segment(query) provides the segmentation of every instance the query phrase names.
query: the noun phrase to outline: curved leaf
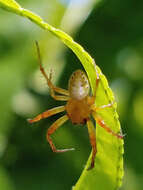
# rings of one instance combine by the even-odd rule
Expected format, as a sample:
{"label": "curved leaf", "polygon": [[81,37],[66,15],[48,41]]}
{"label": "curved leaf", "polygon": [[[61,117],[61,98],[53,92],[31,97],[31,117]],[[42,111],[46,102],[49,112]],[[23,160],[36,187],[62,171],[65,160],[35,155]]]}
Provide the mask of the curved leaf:
{"label": "curved leaf", "polygon": [[[97,142],[97,147],[98,151],[95,162],[95,166],[91,171],[86,171],[90,164],[90,160],[91,154],[85,168],[82,173],[81,176],[76,184],[73,188],[73,190],[106,190],[104,189],[115,190],[121,186],[123,174],[123,140],[117,138],[108,133],[98,125],[96,126]],[[96,66],[94,61],[90,55],[77,43],[68,35],[64,32],[60,30],[55,28],[42,20],[42,18],[28,10],[24,9],[13,0],[0,0],[0,7],[7,10],[15,13],[24,17],[26,17],[38,25],[42,28],[49,31],[56,36],[77,55],[77,56],[86,70],[91,85],[92,91],[94,91],[96,82],[96,70],[98,71],[100,79],[99,87],[97,92],[96,105],[102,105],[107,104],[115,101],[114,96],[111,90],[108,85],[108,83],[105,77],[102,73],[100,69]],[[115,102],[112,108],[106,108],[99,113],[107,124],[113,131],[117,133],[121,130],[117,112],[116,111],[116,104]]]}

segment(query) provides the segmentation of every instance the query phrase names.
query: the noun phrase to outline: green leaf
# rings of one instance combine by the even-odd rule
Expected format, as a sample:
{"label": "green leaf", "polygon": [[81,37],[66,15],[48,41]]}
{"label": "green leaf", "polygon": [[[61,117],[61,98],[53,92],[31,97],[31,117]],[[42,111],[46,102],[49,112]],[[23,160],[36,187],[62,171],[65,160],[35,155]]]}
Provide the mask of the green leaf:
{"label": "green leaf", "polygon": [[16,13],[17,13],[17,10],[21,9],[20,5],[16,2],[12,0],[1,0],[3,1],[0,0],[0,6],[3,8],[9,10],[7,11],[12,11]]}
{"label": "green leaf", "polygon": [[[84,169],[81,176],[76,184],[73,188],[73,190],[106,190],[104,189],[115,190],[121,186],[123,174],[123,140],[118,139],[105,131],[104,129],[97,125],[96,130],[97,142],[97,146],[98,152],[95,161],[95,166],[91,171],[86,171],[90,164],[91,158],[91,154]],[[68,35],[64,32],[60,30],[55,28],[47,23],[43,21],[43,19],[37,15],[23,8],[17,3],[13,0],[0,0],[0,7],[7,10],[15,13],[24,17],[26,17],[38,25],[42,28],[49,31],[56,36],[68,47],[75,53],[81,62],[87,73],[91,86],[93,92],[94,92],[96,81],[97,76],[96,75],[96,68],[99,74],[100,80],[99,87],[97,93],[96,102],[97,106],[100,105],[104,105],[110,103],[114,101],[114,96],[111,90],[108,85],[108,83],[105,77],[102,73],[100,69],[96,66],[94,61],[92,57],[77,43]],[[117,105],[114,103],[113,108],[106,108],[100,112],[100,114],[108,126],[115,132],[120,132],[121,129],[116,110]]]}

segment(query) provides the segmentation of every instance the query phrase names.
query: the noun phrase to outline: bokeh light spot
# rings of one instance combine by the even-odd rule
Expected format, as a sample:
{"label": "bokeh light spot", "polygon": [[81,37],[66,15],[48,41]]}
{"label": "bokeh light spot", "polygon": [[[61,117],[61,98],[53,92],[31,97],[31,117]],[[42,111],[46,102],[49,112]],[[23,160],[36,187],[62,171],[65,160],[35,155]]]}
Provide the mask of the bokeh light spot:
{"label": "bokeh light spot", "polygon": [[22,90],[13,97],[12,106],[12,107],[14,111],[15,112],[20,115],[25,116],[26,116],[26,117],[30,115],[30,116],[37,113],[40,107],[40,105],[38,103],[37,99],[34,98],[28,91],[24,90]]}
{"label": "bokeh light spot", "polygon": [[142,67],[143,59],[138,52],[134,49],[128,48],[124,48],[126,49],[122,49],[119,53],[117,57],[117,63],[120,69],[124,71],[131,79],[135,80],[139,80],[143,79],[143,71]]}

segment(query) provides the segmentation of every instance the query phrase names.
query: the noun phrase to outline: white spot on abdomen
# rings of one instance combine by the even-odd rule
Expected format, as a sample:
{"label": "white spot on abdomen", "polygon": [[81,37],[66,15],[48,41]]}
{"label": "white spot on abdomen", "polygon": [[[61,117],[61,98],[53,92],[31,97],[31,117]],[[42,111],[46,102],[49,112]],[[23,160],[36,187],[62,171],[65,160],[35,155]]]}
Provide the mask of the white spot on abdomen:
{"label": "white spot on abdomen", "polygon": [[90,86],[89,87],[89,83],[86,75],[83,71],[79,70],[75,71],[71,76],[69,82],[69,91],[71,98],[79,99],[80,100],[84,98],[88,95]]}

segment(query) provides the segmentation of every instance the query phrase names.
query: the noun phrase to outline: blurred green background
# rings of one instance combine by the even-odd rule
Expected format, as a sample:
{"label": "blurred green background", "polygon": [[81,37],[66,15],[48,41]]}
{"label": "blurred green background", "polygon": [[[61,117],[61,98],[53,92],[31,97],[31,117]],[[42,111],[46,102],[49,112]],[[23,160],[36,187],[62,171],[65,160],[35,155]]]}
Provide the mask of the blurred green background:
{"label": "blurred green background", "polygon": [[[47,129],[61,114],[52,117],[30,126],[25,119],[32,117],[45,110],[62,104],[64,103],[54,101],[48,94],[49,92],[46,83],[39,70],[36,51],[34,41],[39,41],[44,66],[48,72],[52,67],[53,73],[53,82],[60,87],[67,88],[68,80],[72,72],[81,66],[74,54],[68,49],[56,38],[49,33],[44,31],[26,19],[0,9],[0,189],[3,190],[52,190],[68,190],[74,185],[79,177],[91,150],[86,127],[74,126],[69,122],[63,125],[53,136],[54,141],[59,148],[75,147],[76,151],[59,154],[54,154],[51,150],[45,138]],[[142,149],[143,145],[143,26],[142,22],[143,18],[143,1],[125,0],[100,0],[96,1],[92,0],[17,0],[23,7],[29,9],[43,17],[48,22],[54,26],[62,29],[72,36],[78,42],[90,53],[106,76],[118,102],[118,110],[123,131],[126,134],[125,139],[125,151],[124,158],[125,174],[121,190],[143,190],[143,164],[142,159],[143,153]]]}

